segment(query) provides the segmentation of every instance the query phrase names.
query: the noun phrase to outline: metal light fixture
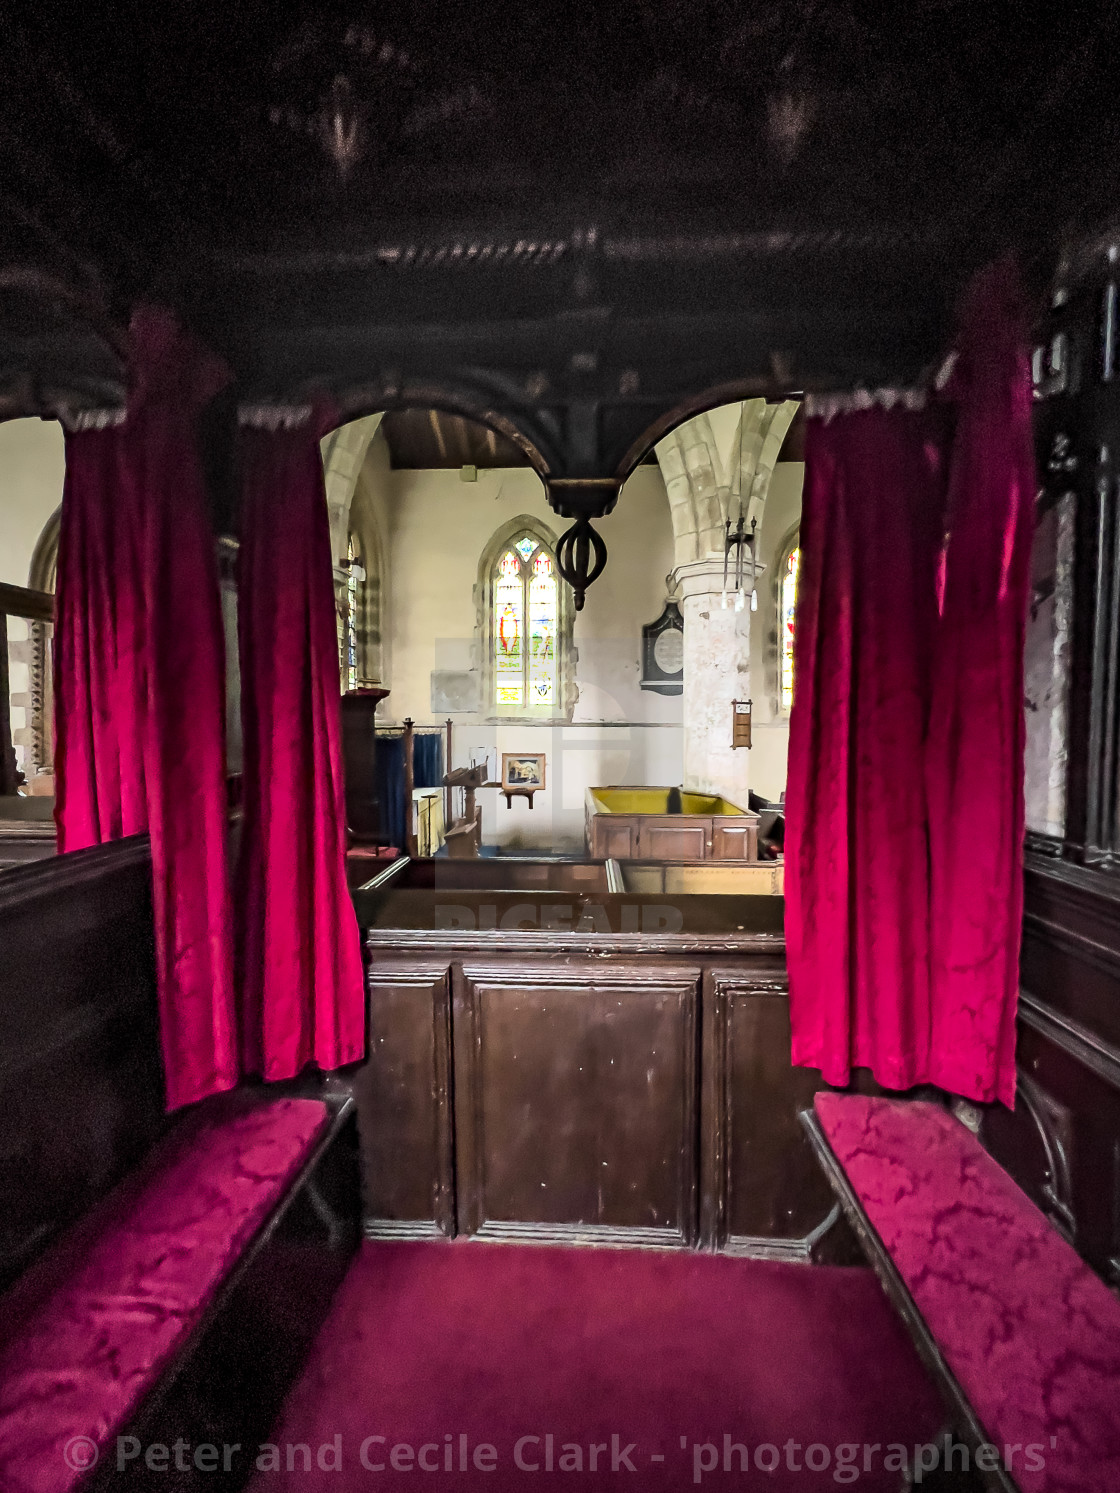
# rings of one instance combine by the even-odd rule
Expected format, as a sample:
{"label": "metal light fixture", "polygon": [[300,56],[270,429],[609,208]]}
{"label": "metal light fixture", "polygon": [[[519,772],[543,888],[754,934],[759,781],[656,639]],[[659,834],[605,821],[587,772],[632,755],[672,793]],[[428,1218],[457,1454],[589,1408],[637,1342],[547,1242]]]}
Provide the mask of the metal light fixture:
{"label": "metal light fixture", "polygon": [[549,504],[558,515],[575,521],[561,537],[556,548],[556,568],[561,578],[573,589],[575,611],[583,610],[586,590],[602,573],[607,561],[607,548],[601,536],[592,526],[591,520],[603,517],[613,511],[621,484],[617,479],[587,478],[548,478],[546,487]]}
{"label": "metal light fixture", "polygon": [[730,516],[725,522],[725,552],[721,606],[726,609],[728,601],[729,564],[731,551],[735,550],[734,577],[734,611],[742,611],[746,603],[744,584],[745,563],[744,552],[749,552],[750,576],[750,610],[757,611],[757,604],[754,580],[755,570],[755,553],[757,521],[752,518],[748,532],[740,499],[736,528],[732,530]]}
{"label": "metal light fixture", "polygon": [[[749,551],[750,569],[750,608],[752,612],[758,610],[755,583],[756,538],[757,520],[752,519],[747,531],[742,496],[743,442],[743,415],[741,410],[739,426],[739,456],[734,486],[728,493],[729,514],[725,521],[725,548],[721,607],[726,610],[728,602],[728,586],[731,550],[735,551],[734,574],[734,611],[742,611],[746,603],[744,584],[745,563],[744,552]],[[733,531],[730,514],[730,499],[737,488],[738,504],[737,522]]]}

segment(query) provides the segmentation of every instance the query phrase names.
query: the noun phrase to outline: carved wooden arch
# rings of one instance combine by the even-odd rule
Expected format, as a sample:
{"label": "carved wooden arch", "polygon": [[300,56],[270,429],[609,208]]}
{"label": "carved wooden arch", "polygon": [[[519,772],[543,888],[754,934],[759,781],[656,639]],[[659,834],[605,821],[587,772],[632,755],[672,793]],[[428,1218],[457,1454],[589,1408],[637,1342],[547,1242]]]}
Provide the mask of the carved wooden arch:
{"label": "carved wooden arch", "polygon": [[[386,381],[377,389],[354,390],[340,405],[344,420],[380,417],[390,409],[433,409],[456,415],[492,429],[517,445],[545,486],[546,500],[559,516],[577,520],[553,549],[559,572],[574,589],[573,602],[576,609],[582,608],[584,589],[601,570],[607,555],[599,535],[589,532],[589,521],[613,510],[620,484],[610,477],[573,478],[569,475],[562,430],[556,418],[543,408],[533,411],[522,403],[525,394],[510,381],[492,373],[484,380]],[[586,536],[602,558],[593,574],[585,574],[577,563],[565,566],[565,557],[571,557],[574,539],[577,557]],[[501,404],[517,407],[517,420],[497,406]]]}
{"label": "carved wooden arch", "polygon": [[447,381],[431,382],[417,380],[388,385],[378,389],[356,390],[343,402],[343,419],[350,422],[377,412],[379,416],[391,410],[432,409],[459,416],[489,428],[508,439],[524,453],[529,463],[546,484],[563,466],[557,431],[548,431],[544,420],[527,408],[519,409],[517,420],[498,407],[494,398],[495,390],[470,384]]}
{"label": "carved wooden arch", "polygon": [[623,482],[652,451],[658,442],[691,419],[726,405],[762,397],[770,401],[801,397],[800,391],[791,391],[773,380],[753,376],[708,386],[667,409],[659,415],[634,439],[616,468],[615,475]]}
{"label": "carved wooden arch", "polygon": [[460,416],[485,426],[506,437],[522,450],[550,494],[549,478],[557,457],[544,454],[552,446],[543,430],[534,439],[483,396],[489,391],[447,383],[406,382],[375,389],[354,390],[339,403],[339,423],[321,442],[336,580],[341,581],[341,563],[345,557],[349,528],[349,514],[357,484],[368,449],[387,411],[406,409],[433,409]]}

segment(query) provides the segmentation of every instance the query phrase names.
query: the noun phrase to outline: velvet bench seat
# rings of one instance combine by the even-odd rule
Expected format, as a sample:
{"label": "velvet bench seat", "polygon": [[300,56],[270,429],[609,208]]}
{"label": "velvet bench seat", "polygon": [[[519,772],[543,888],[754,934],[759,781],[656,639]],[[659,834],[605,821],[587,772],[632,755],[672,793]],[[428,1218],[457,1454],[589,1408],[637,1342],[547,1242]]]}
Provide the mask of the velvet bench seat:
{"label": "velvet bench seat", "polygon": [[[821,1092],[803,1120],[835,1191],[888,1294],[898,1307],[967,1440],[1000,1448],[1017,1447],[1007,1467],[984,1470],[986,1485],[1032,1493],[1117,1493],[1120,1488],[1120,1303],[962,1123],[936,1104]],[[1043,1449],[1027,1457],[1027,1446]]]}
{"label": "velvet bench seat", "polygon": [[[166,1383],[189,1363],[192,1347],[209,1340],[211,1351],[196,1368],[196,1378],[228,1379],[222,1393],[236,1399],[238,1382],[229,1376],[230,1343],[221,1341],[220,1309],[249,1256],[276,1232],[277,1223],[348,1123],[352,1127],[352,1100],[329,1105],[316,1098],[262,1098],[238,1093],[202,1105],[182,1119],[134,1172],[21,1280],[0,1305],[0,1487],[7,1493],[68,1493],[82,1485],[113,1483],[117,1436],[129,1430],[158,1440],[156,1420],[144,1408],[154,1398],[166,1398]],[[206,1428],[174,1421],[198,1413],[198,1393],[172,1411],[166,1434],[206,1441]],[[243,1304],[242,1318],[260,1319],[260,1282],[255,1302]],[[139,1487],[136,1477],[118,1473],[120,1482]],[[218,1406],[234,1418],[244,1406]],[[276,1260],[266,1270],[275,1281]]]}

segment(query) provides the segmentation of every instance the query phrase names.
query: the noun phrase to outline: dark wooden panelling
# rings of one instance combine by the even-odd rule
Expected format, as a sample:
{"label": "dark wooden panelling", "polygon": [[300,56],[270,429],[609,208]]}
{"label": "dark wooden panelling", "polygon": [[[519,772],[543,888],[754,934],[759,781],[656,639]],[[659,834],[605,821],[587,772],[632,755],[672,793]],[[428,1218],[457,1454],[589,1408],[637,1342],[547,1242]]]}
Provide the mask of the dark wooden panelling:
{"label": "dark wooden panelling", "polygon": [[[549,922],[556,893],[538,892],[532,905],[513,894],[454,891],[464,926],[432,928],[439,896],[407,888],[361,904],[377,921],[365,929],[371,981],[371,1050],[356,1086],[363,1126],[378,1151],[366,1159],[368,1233],[401,1235],[433,1230],[436,1160],[450,1155],[459,1230],[484,1237],[680,1247],[699,1238],[701,1165],[708,1245],[807,1259],[809,1234],[827,1212],[827,1196],[794,1117],[820,1083],[819,1074],[791,1068],[781,899],[689,896],[678,900],[685,928],[642,934],[642,917],[663,904],[595,893],[604,922],[634,931],[599,932],[576,929],[577,906],[567,908],[569,927]],[[432,1008],[448,965],[452,967],[452,1077],[455,1122],[443,1145],[431,1142],[434,1109],[426,1098],[438,1089]],[[707,1044],[701,1059],[697,1023]],[[702,1081],[704,1140],[700,1146]]]}
{"label": "dark wooden panelling", "polygon": [[602,892],[608,891],[605,863],[599,862],[559,861],[550,858],[514,857],[502,856],[455,860],[448,858],[402,858],[393,881],[398,888],[447,890],[536,890]]}
{"label": "dark wooden panelling", "polygon": [[745,823],[735,821],[723,822],[718,818],[713,820],[711,858],[719,860],[757,860],[758,822],[756,817]]}
{"label": "dark wooden panelling", "polygon": [[44,835],[36,834],[9,836],[0,828],[0,869],[25,866],[54,856],[57,852],[57,843],[53,833]]}
{"label": "dark wooden panelling", "polygon": [[1026,867],[1021,985],[1044,1002],[1074,1019],[1115,1045],[1120,1046],[1120,877],[1037,856],[1028,856]]}
{"label": "dark wooden panelling", "polygon": [[981,1134],[989,1149],[1105,1279],[1120,1287],[1120,885],[1114,873],[1074,865],[1051,857],[1027,855],[1018,1058],[1024,1080],[1014,1114],[995,1107],[985,1113]]}
{"label": "dark wooden panelling", "polygon": [[137,1161],[166,1125],[154,971],[150,855],[146,839],[135,839],[0,872],[0,1283],[10,1281],[63,1227],[90,1209]]}
{"label": "dark wooden panelling", "polygon": [[537,953],[566,955],[578,952],[622,957],[666,955],[673,959],[719,956],[749,961],[757,957],[784,957],[783,898],[769,895],[733,897],[715,894],[578,893],[546,891],[520,892],[455,890],[437,894],[389,885],[368,894],[360,891],[355,898],[370,957],[375,960],[407,950],[423,955],[445,950],[451,958],[474,950],[487,956],[499,948],[515,957]]}
{"label": "dark wooden panelling", "polygon": [[1056,1099],[1028,1073],[1020,1069],[1015,1112],[996,1105],[985,1113],[981,1132],[985,1146],[1016,1179],[1071,1243],[1076,1243],[1076,1221],[1073,1203],[1071,1159],[1075,1150],[1074,1125],[1071,1109]]}
{"label": "dark wooden panelling", "polygon": [[1120,1285],[1120,1180],[1115,1159],[1120,1152],[1120,1054],[1108,1055],[1108,1050],[1090,1032],[1071,1027],[1067,1019],[1056,1019],[1044,1004],[1027,996],[1020,1020],[1018,1058],[1027,1080],[1014,1114],[997,1109],[986,1114],[982,1134],[986,1145],[1100,1274],[1114,1285]]}
{"label": "dark wooden panelling", "polygon": [[358,1106],[363,1158],[364,1216],[368,1235],[453,1234],[455,1226],[450,1050],[449,966],[445,960],[435,962],[413,961],[376,965],[369,973],[369,1057],[354,1076],[353,1089]]}
{"label": "dark wooden panelling", "polygon": [[377,742],[375,719],[377,706],[390,691],[371,686],[342,694],[341,717],[347,828],[355,840],[375,842],[380,834],[383,808],[378,799],[376,762]]}
{"label": "dark wooden panelling", "polygon": [[1042,510],[1072,498],[1074,517],[1072,620],[1068,666],[1068,707],[1064,826],[1054,847],[1061,856],[1088,866],[1120,866],[1120,689],[1120,525],[1118,521],[1120,406],[1116,336],[1117,272],[1112,238],[1091,236],[1068,244],[1059,264],[1048,311],[1035,330],[1035,448]]}
{"label": "dark wooden panelling", "polygon": [[706,859],[710,852],[711,819],[693,819],[686,815],[661,817],[645,815],[638,818],[637,853],[640,857],[656,860],[674,861]]}
{"label": "dark wooden panelling", "polygon": [[595,859],[625,859],[636,858],[638,854],[638,837],[636,825],[631,821],[620,818],[616,821],[606,815],[597,815],[591,821],[592,831],[591,854]]}
{"label": "dark wooden panelling", "polygon": [[788,1001],[784,971],[743,975],[707,970],[704,983],[701,1242],[707,1249],[725,1248],[808,1256],[808,1245],[799,1244],[829,1215],[832,1196],[797,1117],[823,1083],[817,1071],[793,1067],[790,1061]]}
{"label": "dark wooden panelling", "polygon": [[571,1226],[572,1234],[642,1230],[645,1242],[694,1241],[697,1192],[697,1001],[700,967],[653,962],[620,962],[606,967],[593,959],[578,957],[548,961],[521,960],[504,965],[465,964],[454,973],[454,1036],[458,1218],[460,1231],[486,1234],[486,1225],[497,1224],[499,1235]]}

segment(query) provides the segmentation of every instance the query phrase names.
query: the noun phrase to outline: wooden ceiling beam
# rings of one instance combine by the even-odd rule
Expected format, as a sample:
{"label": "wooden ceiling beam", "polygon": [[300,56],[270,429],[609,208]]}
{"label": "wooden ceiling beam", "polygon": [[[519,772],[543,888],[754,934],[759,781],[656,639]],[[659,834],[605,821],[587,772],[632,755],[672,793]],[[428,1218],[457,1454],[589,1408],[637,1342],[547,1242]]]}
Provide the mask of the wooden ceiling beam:
{"label": "wooden ceiling beam", "polygon": [[429,422],[437,444],[441,459],[441,465],[448,466],[448,451],[439,413],[434,409],[429,409],[428,414]]}

